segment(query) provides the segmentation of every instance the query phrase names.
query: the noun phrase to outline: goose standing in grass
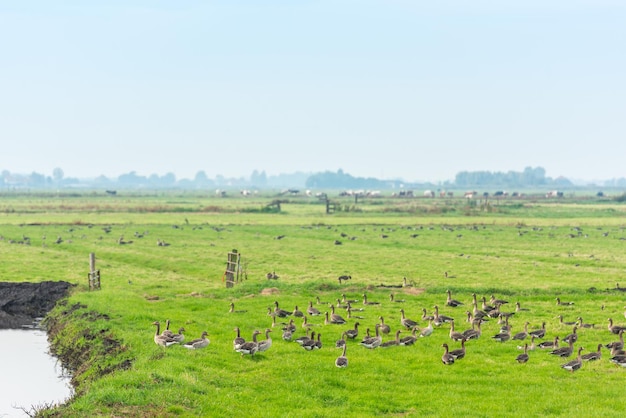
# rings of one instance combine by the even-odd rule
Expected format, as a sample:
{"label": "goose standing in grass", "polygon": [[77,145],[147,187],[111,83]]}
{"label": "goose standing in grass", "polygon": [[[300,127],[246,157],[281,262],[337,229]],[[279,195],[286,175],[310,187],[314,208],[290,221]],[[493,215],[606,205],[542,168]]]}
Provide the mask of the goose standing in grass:
{"label": "goose standing in grass", "polygon": [[401,330],[397,330],[395,335],[395,339],[380,343],[380,347],[385,347],[396,346],[400,345],[400,336]]}
{"label": "goose standing in grass", "polygon": [[340,339],[336,341],[335,347],[337,348],[341,348],[346,345],[346,332],[345,330],[342,334]]}
{"label": "goose standing in grass", "polygon": [[573,343],[577,342],[578,339],[577,328],[578,330],[577,326],[574,326],[572,332],[565,337],[563,339],[564,342],[569,342],[571,341]]}
{"label": "goose standing in grass", "polygon": [[572,355],[573,351],[573,343],[574,342],[570,341],[567,347],[562,347],[556,348],[549,353],[560,357],[568,357]]}
{"label": "goose standing in grass", "polygon": [[178,343],[182,343],[183,342],[185,337],[184,336],[183,331],[184,333],[185,329],[184,327],[180,327],[178,331],[178,333],[172,334],[168,337],[172,340],[173,340]]}
{"label": "goose standing in grass", "polygon": [[306,351],[311,351],[315,349],[316,341],[315,342],[315,337],[316,333],[312,331],[311,336],[312,337],[304,341],[301,345]]}
{"label": "goose standing in grass", "polygon": [[449,316],[439,314],[439,309],[437,305],[435,305],[434,308],[434,323],[435,325],[439,324],[440,325],[444,323],[449,323],[455,319]]}
{"label": "goose standing in grass", "polygon": [[528,344],[525,344],[524,349],[524,353],[520,354],[516,357],[516,361],[519,363],[525,363],[529,360],[528,349]]}
{"label": "goose standing in grass", "polygon": [[450,327],[449,336],[452,340],[456,341],[460,341],[466,338],[464,336],[461,332],[455,331],[454,321],[451,321],[450,323]]}
{"label": "goose standing in grass", "polygon": [[162,335],[167,336],[165,337],[170,337],[175,334],[169,329],[170,325],[170,321],[168,318],[166,321],[166,328],[167,329],[163,330]]}
{"label": "goose standing in grass", "polygon": [[255,330],[252,335],[252,341],[247,342],[243,344],[242,344],[238,349],[234,350],[240,353],[242,357],[247,354],[248,355],[254,356],[258,349],[257,336],[261,333],[259,330]]}
{"label": "goose standing in grass", "polygon": [[306,330],[306,335],[304,336],[299,337],[294,340],[297,343],[302,346],[303,344],[311,339],[311,337],[309,337],[309,329]]}
{"label": "goose standing in grass", "polygon": [[[289,323],[282,328],[283,331],[287,331],[293,333],[295,332],[297,328],[294,323],[294,319],[290,319]],[[303,317],[303,320],[307,318]]]}
{"label": "goose standing in grass", "polygon": [[405,314],[404,309],[402,309],[400,310],[401,314],[401,325],[408,329],[412,329],[414,327],[418,325],[418,323],[417,322],[412,320],[405,317]]}
{"label": "goose standing in grass", "polygon": [[417,331],[419,331],[419,327],[414,327],[412,331],[411,335],[401,338],[399,342],[399,345],[404,346],[408,346],[412,345],[416,342],[417,338]]}
{"label": "goose standing in grass", "polygon": [[315,350],[321,349],[323,344],[322,345],[321,338],[321,333],[318,333],[317,335],[317,339],[313,348]]}
{"label": "goose standing in grass", "polygon": [[304,313],[303,312],[299,310],[297,305],[296,304],[292,313],[293,316],[296,317],[304,317]]}
{"label": "goose standing in grass", "polygon": [[582,360],[581,353],[584,348],[580,347],[578,351],[578,357],[574,360],[568,362],[560,366],[562,368],[571,372],[573,372],[581,368],[582,366]]}
{"label": "goose standing in grass", "polygon": [[464,331],[462,333],[463,335],[466,340],[478,339],[481,335],[482,334],[481,327],[482,321],[475,321],[477,322],[472,322],[472,328]]}
{"label": "goose standing in grass", "polygon": [[282,318],[285,318],[293,314],[292,313],[292,312],[287,311],[280,308],[279,309],[279,305],[278,301],[275,301],[274,303],[275,307],[274,312],[275,316]]}
{"label": "goose standing in grass", "polygon": [[363,304],[366,305],[379,305],[380,303],[381,302],[368,301],[367,299],[367,295],[365,294],[363,294]]}
{"label": "goose standing in grass", "polygon": [[[420,337],[426,337],[431,336],[434,330],[432,323],[432,320],[429,320],[428,325],[428,326],[420,330]],[[416,326],[412,327],[415,328],[416,328]]]}
{"label": "goose standing in grass", "polygon": [[565,321],[564,322],[562,314],[557,316],[559,319],[559,323],[562,325],[569,326],[576,325],[576,322],[569,321]]}
{"label": "goose standing in grass", "polygon": [[536,347],[535,342],[535,336],[531,336],[531,341],[530,345],[526,344],[524,345],[526,346],[518,346],[517,348],[521,350],[526,348],[526,350],[530,351],[535,350]]}
{"label": "goose standing in grass", "polygon": [[338,357],[335,361],[335,363],[336,367],[340,368],[344,368],[348,366],[348,360],[346,356],[347,345],[344,345],[342,355]]}
{"label": "goose standing in grass", "polygon": [[234,330],[236,332],[236,336],[234,340],[233,341],[233,347],[235,351],[243,344],[246,342],[245,339],[240,336],[240,329],[239,327],[235,327]]}
{"label": "goose standing in grass", "polygon": [[501,342],[505,342],[509,340],[510,340],[511,336],[509,332],[501,332],[491,337],[493,339],[496,341]]}
{"label": "goose standing in grass", "polygon": [[546,322],[542,322],[542,327],[539,329],[528,332],[531,337],[534,336],[541,339],[542,338],[544,338],[546,333]]}
{"label": "goose standing in grass", "polygon": [[516,312],[525,311],[529,311],[529,309],[527,308],[522,308],[520,304],[520,302],[516,302]]}
{"label": "goose standing in grass", "polygon": [[354,327],[355,328],[345,331],[346,337],[350,339],[355,339],[358,335],[358,328],[360,324],[359,322],[355,322]]}
{"label": "goose standing in grass", "polygon": [[466,354],[466,350],[465,345],[466,340],[462,338],[461,343],[461,347],[462,348],[449,351],[449,354],[456,360],[454,361],[459,360],[464,358]]}
{"label": "goose standing in grass", "polygon": [[577,319],[578,319],[578,321],[577,323],[580,328],[587,328],[587,329],[591,328],[595,328],[595,324],[584,323],[582,317],[579,316]]}
{"label": "goose standing in grass", "polygon": [[380,332],[384,334],[389,334],[390,330],[390,326],[386,324],[385,324],[383,316],[379,316],[380,321],[381,321],[379,325]]}
{"label": "goose standing in grass", "polygon": [[624,332],[623,330],[619,332],[619,334],[620,340],[609,343],[605,345],[606,348],[611,349],[616,349],[620,350],[624,348]]}
{"label": "goose standing in grass", "polygon": [[457,300],[453,299],[452,299],[450,290],[447,290],[447,296],[446,305],[452,307],[458,307],[463,305],[463,303]]}
{"label": "goose standing in grass", "polygon": [[449,349],[448,344],[444,343],[442,345],[445,351],[441,358],[443,364],[448,365],[454,364],[455,360],[453,356],[449,353]]}
{"label": "goose standing in grass", "polygon": [[588,353],[581,356],[582,360],[589,361],[593,361],[600,360],[602,355],[601,353],[602,345],[603,344],[598,344],[597,351]]}
{"label": "goose standing in grass", "polygon": [[558,296],[556,299],[556,304],[559,306],[569,306],[574,305],[574,302],[568,301],[567,302],[561,301],[561,300]]}
{"label": "goose standing in grass", "polygon": [[516,333],[516,334],[512,336],[512,340],[523,340],[527,338],[528,334],[528,328],[529,322],[526,322],[524,326],[524,331]]}
{"label": "goose standing in grass", "polygon": [[326,316],[325,324],[345,324],[346,320],[342,317],[339,315],[335,313],[335,310],[334,305],[331,305],[331,313],[329,318],[329,312],[325,312],[325,318]]}
{"label": "goose standing in grass", "polygon": [[291,341],[293,337],[293,332],[295,331],[292,331],[288,328],[284,328],[283,331],[282,336],[281,336],[284,341]]}
{"label": "goose standing in grass", "polygon": [[537,346],[541,349],[555,349],[559,348],[559,337],[557,336],[556,335],[553,341],[546,341],[542,342]]}
{"label": "goose standing in grass", "polygon": [[421,319],[425,321],[435,320],[433,315],[429,315],[428,316],[427,311],[424,307],[422,310],[423,313]]}
{"label": "goose standing in grass", "polygon": [[188,349],[200,349],[206,347],[210,344],[210,340],[207,338],[208,334],[207,331],[203,331],[200,338],[192,340],[183,344],[183,348],[184,347]]}
{"label": "goose standing in grass", "polygon": [[390,302],[400,303],[404,303],[406,301],[403,299],[396,299],[393,293],[391,293],[389,297],[390,297]]}
{"label": "goose standing in grass", "polygon": [[151,324],[156,326],[156,332],[154,336],[154,341],[157,345],[165,347],[167,347],[171,345],[178,343],[169,337],[165,335],[160,334],[160,322],[156,321]]}
{"label": "goose standing in grass", "polygon": [[269,328],[267,328],[265,332],[265,340],[262,340],[257,343],[257,352],[263,352],[268,350],[272,345],[272,340],[269,334],[273,331]]}
{"label": "goose standing in grass", "polygon": [[492,294],[490,298],[490,303],[495,306],[506,304],[510,303],[507,301],[509,300],[497,299],[495,297],[495,295]]}
{"label": "goose standing in grass", "polygon": [[342,293],[342,302],[347,304],[356,303],[360,301],[356,299],[348,299],[345,294]]}
{"label": "goose standing in grass", "polygon": [[613,321],[610,317],[608,320],[609,323],[608,326],[609,331],[614,334],[619,334],[621,330],[622,331],[626,331],[626,327],[625,326],[615,325],[614,326]]}
{"label": "goose standing in grass", "polygon": [[244,313],[248,311],[246,310],[235,310],[235,306],[234,303],[231,302],[230,304],[229,313]]}
{"label": "goose standing in grass", "polygon": [[359,344],[369,349],[374,349],[381,345],[382,341],[382,337],[380,335],[379,330],[379,326],[377,323],[375,327],[376,332],[376,336],[372,337],[366,338],[362,341]]}
{"label": "goose standing in grass", "polygon": [[313,305],[312,301],[309,301],[309,305],[307,309],[307,313],[311,316],[319,316],[321,313],[317,308],[313,307]]}

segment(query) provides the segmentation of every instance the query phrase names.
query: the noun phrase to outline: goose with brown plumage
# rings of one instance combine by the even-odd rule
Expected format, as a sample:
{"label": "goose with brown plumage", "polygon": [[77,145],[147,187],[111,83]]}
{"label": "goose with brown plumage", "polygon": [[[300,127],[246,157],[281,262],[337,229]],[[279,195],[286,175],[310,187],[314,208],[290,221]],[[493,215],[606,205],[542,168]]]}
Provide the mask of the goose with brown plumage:
{"label": "goose with brown plumage", "polygon": [[559,348],[559,337],[557,336],[556,335],[553,341],[545,341],[538,344],[538,348],[543,349],[554,349]]}
{"label": "goose with brown plumage", "polygon": [[293,314],[292,313],[292,312],[284,310],[279,307],[279,305],[278,301],[275,301],[274,303],[275,307],[274,311],[274,315],[281,318],[285,318]]}
{"label": "goose with brown plumage", "polygon": [[419,329],[418,327],[414,327],[412,331],[411,335],[401,338],[399,342],[399,345],[404,346],[408,346],[412,345],[416,342],[417,338],[417,332]]}
{"label": "goose with brown plumage", "polygon": [[346,344],[346,332],[344,331],[341,336],[341,338],[336,341],[335,346],[337,348],[341,348],[345,346]]}
{"label": "goose with brown plumage", "polygon": [[402,332],[401,330],[397,330],[395,335],[395,339],[383,342],[380,345],[380,347],[385,347],[396,346],[400,345],[400,333]]}
{"label": "goose with brown plumage", "polygon": [[602,356],[601,351],[602,348],[602,344],[598,344],[597,351],[588,353],[581,356],[582,360],[587,361],[593,361],[600,360]]}
{"label": "goose with brown plumage", "polygon": [[240,329],[239,327],[235,327],[234,330],[236,332],[236,336],[234,340],[233,341],[233,347],[235,351],[243,344],[246,342],[245,339],[240,336]]}
{"label": "goose with brown plumage", "polygon": [[609,343],[605,345],[606,348],[611,349],[623,349],[624,347],[624,332],[623,330],[619,332],[619,334],[620,340]]}
{"label": "goose with brown plumage", "polygon": [[570,342],[574,343],[577,342],[578,338],[577,329],[579,328],[576,326],[574,326],[572,331],[573,332],[564,337],[562,341],[566,342]]}
{"label": "goose with brown plumage", "polygon": [[560,366],[562,368],[571,372],[578,370],[582,367],[582,360],[581,353],[584,347],[580,347],[578,351],[578,357],[574,360],[568,362]]}
{"label": "goose with brown plumage", "polygon": [[516,361],[519,363],[524,363],[528,362],[529,358],[528,351],[528,344],[525,344],[524,349],[524,353],[520,354],[516,357]]}
{"label": "goose with brown plumage", "polygon": [[361,345],[369,349],[374,349],[380,346],[382,342],[382,338],[380,335],[379,330],[379,326],[377,323],[375,327],[376,332],[376,336],[364,339],[364,340],[359,343]]}
{"label": "goose with brown plumage", "polygon": [[381,321],[379,325],[379,329],[382,334],[389,334],[390,330],[390,326],[387,324],[385,324],[383,316],[379,316],[379,320]]}
{"label": "goose with brown plumage", "polygon": [[608,320],[609,323],[608,326],[609,331],[614,334],[619,334],[621,330],[622,331],[626,330],[626,326],[615,325],[614,326],[613,321],[610,317]]}
{"label": "goose with brown plumage", "polygon": [[583,322],[583,318],[579,316],[577,319],[577,324],[579,328],[587,328],[587,329],[591,328],[595,328],[595,324],[592,324]]}
{"label": "goose with brown plumage", "polygon": [[527,338],[528,334],[528,328],[529,322],[526,322],[524,325],[524,331],[519,332],[515,334],[512,336],[512,340],[523,340]]}
{"label": "goose with brown plumage", "polygon": [[156,321],[151,324],[156,326],[156,332],[154,336],[154,342],[158,345],[163,347],[167,347],[177,343],[176,341],[165,335],[161,334],[160,333],[160,321]]}
{"label": "goose with brown plumage", "polygon": [[319,316],[321,313],[317,308],[313,307],[313,305],[312,301],[309,301],[309,305],[307,309],[307,313],[311,316]]}
{"label": "goose with brown plumage", "polygon": [[568,301],[561,301],[561,300],[558,296],[556,299],[556,304],[559,306],[569,306],[574,305],[574,302]]}
{"label": "goose with brown plumage", "polygon": [[455,331],[454,321],[451,321],[450,323],[450,327],[449,336],[452,340],[456,341],[460,341],[466,338],[464,336],[461,332]]}
{"label": "goose with brown plumage", "polygon": [[451,365],[454,364],[455,360],[453,356],[449,353],[449,349],[448,344],[444,343],[442,345],[445,351],[441,358],[443,364],[447,365]]}
{"label": "goose with brown plumage", "polygon": [[559,323],[562,325],[570,326],[572,325],[576,325],[576,322],[568,321],[564,321],[562,315],[558,315],[557,318],[559,318]]}
{"label": "goose with brown plumage", "polygon": [[462,338],[461,343],[461,347],[462,348],[449,351],[449,354],[456,360],[454,361],[459,360],[464,358],[466,354],[466,350],[465,345],[466,340]]}
{"label": "goose with brown plumage", "polygon": [[401,315],[401,325],[408,329],[412,329],[414,327],[418,325],[418,323],[408,318],[406,318],[405,314],[404,309],[400,309]]}
{"label": "goose with brown plumage", "polygon": [[562,347],[556,348],[549,353],[560,357],[568,357],[572,355],[573,351],[573,343],[574,342],[570,341],[567,347]]}
{"label": "goose with brown plumage", "polygon": [[268,350],[272,345],[272,340],[269,334],[273,331],[269,328],[268,327],[265,331],[265,340],[258,341],[257,346],[257,352],[264,352]]}
{"label": "goose with brown plumage", "polygon": [[366,305],[379,305],[380,303],[381,302],[369,301],[367,299],[367,295],[365,294],[363,294],[363,304]]}
{"label": "goose with brown plumage", "polygon": [[439,309],[437,305],[435,305],[434,308],[434,325],[446,323],[449,323],[455,319],[449,316],[439,314]]}
{"label": "goose with brown plumage", "polygon": [[463,303],[451,297],[451,292],[448,288],[447,292],[447,296],[446,305],[452,307],[458,307],[463,305]]}
{"label": "goose with brown plumage", "polygon": [[252,335],[252,341],[247,342],[241,345],[236,351],[241,354],[241,356],[247,355],[254,356],[258,349],[257,336],[261,333],[259,330],[255,330]]}
{"label": "goose with brown plumage", "polygon": [[207,338],[208,334],[207,331],[203,331],[200,338],[196,339],[187,342],[182,346],[188,349],[200,349],[206,347],[210,344],[210,340]]}
{"label": "goose with brown plumage", "polygon": [[542,322],[542,325],[540,329],[534,330],[529,332],[530,337],[531,336],[534,336],[541,339],[542,338],[544,338],[546,333],[546,322]]}
{"label": "goose with brown plumage", "polygon": [[336,367],[340,368],[344,368],[348,366],[348,360],[346,356],[347,346],[348,345],[344,345],[342,355],[338,357],[335,361],[335,363]]}

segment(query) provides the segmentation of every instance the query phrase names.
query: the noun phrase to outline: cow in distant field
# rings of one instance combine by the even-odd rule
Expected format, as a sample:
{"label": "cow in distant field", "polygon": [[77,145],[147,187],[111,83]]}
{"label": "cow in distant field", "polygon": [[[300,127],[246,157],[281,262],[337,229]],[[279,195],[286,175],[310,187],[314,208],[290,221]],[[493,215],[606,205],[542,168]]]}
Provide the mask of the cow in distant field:
{"label": "cow in distant field", "polygon": [[435,192],[431,190],[427,190],[423,192],[423,197],[428,198],[434,198],[435,196]]}
{"label": "cow in distant field", "polygon": [[558,198],[563,197],[563,192],[557,191],[558,190],[553,190],[546,193],[546,198]]}
{"label": "cow in distant field", "polygon": [[478,193],[475,191],[466,191],[464,194],[464,198],[468,199],[472,199],[477,196]]}

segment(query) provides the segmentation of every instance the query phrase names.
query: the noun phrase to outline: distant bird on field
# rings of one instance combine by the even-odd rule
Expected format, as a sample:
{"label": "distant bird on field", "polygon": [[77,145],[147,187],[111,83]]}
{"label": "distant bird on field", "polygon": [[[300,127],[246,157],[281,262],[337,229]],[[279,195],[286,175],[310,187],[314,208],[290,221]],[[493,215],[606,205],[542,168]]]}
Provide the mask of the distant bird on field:
{"label": "distant bird on field", "polygon": [[338,277],[339,284],[343,283],[342,282],[342,281],[346,281],[351,279],[351,276],[349,275],[342,275]]}

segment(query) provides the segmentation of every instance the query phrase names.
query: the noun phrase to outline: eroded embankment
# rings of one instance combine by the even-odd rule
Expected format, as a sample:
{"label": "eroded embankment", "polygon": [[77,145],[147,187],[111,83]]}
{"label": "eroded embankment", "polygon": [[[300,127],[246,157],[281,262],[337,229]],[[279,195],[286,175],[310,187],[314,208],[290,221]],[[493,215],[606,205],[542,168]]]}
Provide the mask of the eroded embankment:
{"label": "eroded embankment", "polygon": [[51,311],[58,301],[67,295],[72,284],[62,281],[46,281],[38,283],[18,282],[0,282],[0,329],[14,329],[21,328],[28,325],[32,325],[37,319],[45,317],[46,314]]}

